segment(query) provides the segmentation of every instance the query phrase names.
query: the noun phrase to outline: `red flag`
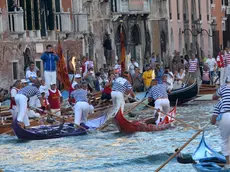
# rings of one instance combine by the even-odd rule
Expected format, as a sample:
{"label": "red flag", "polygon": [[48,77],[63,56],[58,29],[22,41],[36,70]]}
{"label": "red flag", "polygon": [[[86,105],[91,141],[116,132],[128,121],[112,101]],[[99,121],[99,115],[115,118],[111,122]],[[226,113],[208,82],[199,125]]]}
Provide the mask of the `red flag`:
{"label": "red flag", "polygon": [[125,60],[126,56],[125,43],[125,39],[123,30],[122,29],[122,25],[120,31],[120,35],[121,49],[121,69],[122,73],[126,70],[125,67]]}
{"label": "red flag", "polygon": [[69,78],[68,73],[67,67],[65,62],[65,58],[62,51],[62,48],[60,39],[59,38],[58,45],[58,51],[57,53],[60,58],[57,64],[57,75],[58,79],[63,85],[65,90],[69,90],[71,85]]}

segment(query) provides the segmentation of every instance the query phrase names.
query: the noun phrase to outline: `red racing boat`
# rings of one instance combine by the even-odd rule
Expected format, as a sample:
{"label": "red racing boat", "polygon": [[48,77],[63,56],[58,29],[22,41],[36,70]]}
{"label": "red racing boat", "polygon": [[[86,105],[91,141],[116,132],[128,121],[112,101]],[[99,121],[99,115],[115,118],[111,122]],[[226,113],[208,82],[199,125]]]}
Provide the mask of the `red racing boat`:
{"label": "red racing boat", "polygon": [[169,128],[170,128],[171,125],[170,124],[174,122],[174,118],[170,117],[171,116],[176,117],[176,105],[169,113],[170,116],[165,116],[165,117],[158,125],[150,124],[145,123],[150,120],[154,118],[147,118],[142,120],[129,122],[123,115],[121,111],[122,110],[119,110],[114,119],[115,123],[117,126],[120,132],[126,133],[143,132],[148,132],[165,130]]}

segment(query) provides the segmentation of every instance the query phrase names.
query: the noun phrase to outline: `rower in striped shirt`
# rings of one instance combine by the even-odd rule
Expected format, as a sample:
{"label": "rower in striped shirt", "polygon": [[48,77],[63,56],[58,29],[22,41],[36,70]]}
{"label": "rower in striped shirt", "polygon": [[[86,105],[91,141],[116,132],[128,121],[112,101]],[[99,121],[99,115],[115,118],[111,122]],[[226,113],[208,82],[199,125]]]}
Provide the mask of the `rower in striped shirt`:
{"label": "rower in striped shirt", "polygon": [[[157,83],[157,81],[155,78],[152,82],[153,85],[148,94],[148,101],[150,102],[155,101],[155,108],[160,110],[164,112],[164,113],[168,113],[170,110],[170,103],[168,98],[168,94],[167,85],[165,83],[161,84]],[[160,114],[156,122],[157,125],[160,122],[161,118],[161,114]],[[154,111],[154,116],[156,115],[156,111]]]}
{"label": "rower in striped shirt", "polygon": [[189,61],[189,70],[188,71],[191,78],[192,79],[196,79],[197,77],[197,73],[199,66],[197,57],[196,59],[194,54],[192,54],[191,59]]}
{"label": "rower in striped shirt", "polygon": [[132,89],[132,87],[129,81],[126,79],[122,77],[119,77],[115,79],[112,86],[112,90],[111,95],[113,103],[113,107],[116,112],[121,108],[122,114],[124,110],[125,101],[124,96],[124,94],[131,94],[132,97],[135,98],[135,95]]}
{"label": "rower in striped shirt", "polygon": [[221,146],[222,152],[222,153],[226,158],[226,162],[225,169],[230,169],[230,132],[230,106],[226,106],[226,102],[225,104],[223,100],[220,100],[214,107],[213,115],[211,119],[211,124],[215,125],[217,120],[218,122],[219,120],[219,124],[218,126],[220,130],[220,134],[222,142]]}
{"label": "rower in striped shirt", "polygon": [[37,82],[32,85],[29,85],[19,90],[15,97],[16,104],[18,109],[18,114],[17,118],[18,122],[22,123],[23,122],[25,126],[25,127],[30,126],[29,118],[28,117],[26,111],[27,113],[27,103],[30,98],[36,95],[40,101],[42,107],[43,105],[43,100],[40,92],[38,88],[39,88],[40,84]]}

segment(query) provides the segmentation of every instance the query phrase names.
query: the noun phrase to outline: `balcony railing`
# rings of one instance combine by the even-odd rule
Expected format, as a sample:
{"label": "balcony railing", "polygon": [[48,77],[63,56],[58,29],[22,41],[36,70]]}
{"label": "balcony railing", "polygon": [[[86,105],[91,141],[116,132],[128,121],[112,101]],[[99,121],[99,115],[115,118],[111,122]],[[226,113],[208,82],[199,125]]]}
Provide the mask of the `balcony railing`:
{"label": "balcony railing", "polygon": [[81,32],[85,33],[86,32],[87,34],[88,30],[88,18],[87,13],[81,13],[77,14],[73,14],[74,18],[74,31],[77,32]]}
{"label": "balcony railing", "polygon": [[4,32],[3,31],[3,27],[2,16],[2,12],[0,7],[0,33]]}
{"label": "balcony railing", "polygon": [[15,9],[16,10],[12,12],[8,12],[9,22],[9,28],[10,32],[20,33],[24,33],[25,32],[24,27],[24,20],[23,9],[20,7],[18,11]]}
{"label": "balcony railing", "polygon": [[118,13],[150,13],[150,0],[111,0],[112,6],[111,4],[112,8],[112,11]]}
{"label": "balcony railing", "polygon": [[68,8],[68,12],[63,12],[63,9],[62,12],[58,13],[56,13],[56,29],[61,32],[70,33],[71,31],[71,23],[70,12]]}

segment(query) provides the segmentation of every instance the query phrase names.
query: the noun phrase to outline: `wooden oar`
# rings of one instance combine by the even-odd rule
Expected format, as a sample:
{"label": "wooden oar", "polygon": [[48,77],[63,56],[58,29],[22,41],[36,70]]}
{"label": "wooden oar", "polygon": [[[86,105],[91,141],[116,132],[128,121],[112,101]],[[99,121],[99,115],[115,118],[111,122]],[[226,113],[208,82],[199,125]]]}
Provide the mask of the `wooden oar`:
{"label": "wooden oar", "polygon": [[[126,111],[124,114],[125,115],[132,111],[134,109],[139,105],[145,101],[146,99],[147,98],[143,99],[143,100],[139,102],[135,105]],[[114,118],[109,118],[111,119],[107,120],[107,122],[101,127],[96,130],[102,130],[109,126],[112,122]]]}
{"label": "wooden oar", "polygon": [[172,155],[158,168],[154,171],[157,172],[159,171],[167,164],[179,153],[193,140],[204,130],[200,130],[198,131],[197,132],[197,133],[193,135],[193,137],[188,140],[185,144]]}
{"label": "wooden oar", "polygon": [[[57,115],[51,112],[42,110],[42,109],[34,107],[30,107],[33,108],[39,111],[44,112],[52,116],[56,117],[60,119],[65,120],[64,117],[60,116]],[[88,131],[90,131],[85,128],[79,125],[76,126],[80,128],[81,128],[88,132]]]}

